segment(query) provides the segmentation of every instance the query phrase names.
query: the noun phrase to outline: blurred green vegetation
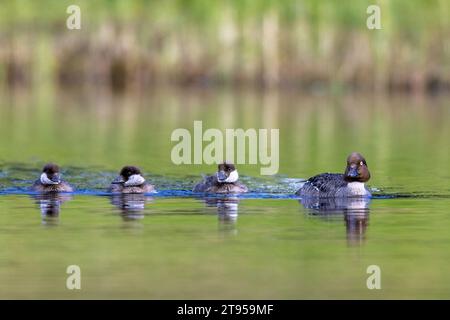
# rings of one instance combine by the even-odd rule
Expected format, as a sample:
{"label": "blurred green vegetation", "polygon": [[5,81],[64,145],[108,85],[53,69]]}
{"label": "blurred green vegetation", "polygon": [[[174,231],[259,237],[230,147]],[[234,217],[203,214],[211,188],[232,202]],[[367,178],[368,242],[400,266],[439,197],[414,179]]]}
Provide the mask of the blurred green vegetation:
{"label": "blurred green vegetation", "polygon": [[[445,0],[352,0],[346,1],[316,0],[198,0],[134,1],[114,0],[80,1],[66,0],[17,0],[0,2],[0,81],[9,84],[32,84],[44,81],[67,84],[105,84],[117,89],[136,87],[141,88],[154,83],[197,84],[247,84],[271,86],[292,85],[296,87],[317,88],[321,87],[420,91],[450,89],[450,3]],[[66,25],[66,8],[74,3],[81,7],[82,30],[67,30]],[[367,6],[377,4],[381,7],[382,30],[368,30],[366,26]]]}

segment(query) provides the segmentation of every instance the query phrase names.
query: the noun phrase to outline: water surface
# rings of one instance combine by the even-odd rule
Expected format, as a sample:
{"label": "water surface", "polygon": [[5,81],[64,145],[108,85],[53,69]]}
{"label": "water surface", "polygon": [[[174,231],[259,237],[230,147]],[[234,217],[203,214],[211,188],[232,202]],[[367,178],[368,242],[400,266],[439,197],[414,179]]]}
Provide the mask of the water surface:
{"label": "water surface", "polygon": [[[450,215],[450,156],[448,147],[450,111],[445,98],[415,99],[408,97],[375,98],[370,96],[326,97],[297,95],[291,92],[273,93],[214,91],[150,91],[144,95],[113,95],[103,92],[60,92],[49,89],[32,92],[20,92],[0,95],[0,266],[0,298],[289,298],[450,298]],[[203,120],[204,128],[280,128],[280,171],[275,177],[259,176],[259,166],[239,165],[242,179],[250,188],[250,194],[240,197],[203,198],[189,192],[201,174],[215,171],[212,166],[177,166],[172,163],[170,133],[177,128],[192,128],[194,120]],[[333,202],[314,202],[292,196],[303,180],[318,172],[343,172],[346,155],[355,149],[366,156],[372,177],[369,183],[376,197],[367,201]],[[123,164],[139,165],[160,192],[150,196],[113,197],[104,191]],[[75,194],[48,198],[29,193],[27,187],[38,177],[42,165],[49,160],[57,162],[64,168],[63,175],[78,189]],[[66,267],[73,264],[80,265],[82,272],[82,291],[66,290]],[[368,290],[366,268],[374,264],[380,266],[382,273],[382,290]]]}

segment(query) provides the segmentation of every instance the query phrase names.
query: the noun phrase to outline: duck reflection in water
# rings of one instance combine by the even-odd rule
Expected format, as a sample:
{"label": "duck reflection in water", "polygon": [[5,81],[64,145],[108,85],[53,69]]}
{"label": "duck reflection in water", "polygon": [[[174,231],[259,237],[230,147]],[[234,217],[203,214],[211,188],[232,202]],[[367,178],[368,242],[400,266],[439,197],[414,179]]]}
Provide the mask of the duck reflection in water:
{"label": "duck reflection in water", "polygon": [[219,232],[225,234],[229,234],[236,235],[237,233],[236,224],[238,216],[239,198],[234,196],[228,196],[224,197],[207,197],[203,198],[204,201],[207,208],[217,208],[217,213],[219,225]]}
{"label": "duck reflection in water", "polygon": [[140,220],[144,218],[144,213],[145,205],[152,202],[154,198],[144,195],[146,194],[139,194],[116,194],[111,196],[111,203],[120,210],[120,215],[124,221],[133,221]]}
{"label": "duck reflection in water", "polygon": [[327,219],[340,217],[343,216],[346,227],[347,241],[348,245],[355,246],[362,245],[365,241],[366,230],[368,225],[370,209],[369,210],[370,198],[365,197],[331,198],[322,198],[312,197],[310,198],[304,198],[298,201],[308,210],[310,215],[317,216]]}
{"label": "duck reflection in water", "polygon": [[50,226],[59,224],[59,220],[61,205],[66,202],[72,200],[72,195],[65,193],[41,193],[43,194],[32,195],[32,197],[36,203],[39,207],[41,214],[42,224],[45,225],[50,225]]}

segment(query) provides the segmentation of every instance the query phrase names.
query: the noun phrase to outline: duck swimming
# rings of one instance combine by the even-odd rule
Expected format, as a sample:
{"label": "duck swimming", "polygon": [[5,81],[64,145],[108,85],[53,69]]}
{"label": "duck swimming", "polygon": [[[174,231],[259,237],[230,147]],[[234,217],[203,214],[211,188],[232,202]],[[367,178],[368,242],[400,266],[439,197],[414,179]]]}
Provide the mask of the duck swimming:
{"label": "duck swimming", "polygon": [[243,184],[238,181],[239,177],[238,172],[235,167],[232,163],[225,162],[218,165],[218,171],[213,175],[204,177],[203,181],[199,182],[193,189],[193,192],[202,193],[243,193],[248,192],[248,188]]}
{"label": "duck swimming", "polygon": [[325,173],[317,175],[308,179],[304,185],[295,194],[302,197],[363,197],[365,196],[370,197],[371,193],[366,187],[364,183],[370,179],[370,173],[365,158],[360,153],[354,152],[347,157],[347,165],[344,174],[330,173]]}
{"label": "duck swimming", "polygon": [[135,193],[147,193],[156,192],[156,191],[153,185],[148,184],[142,175],[140,169],[134,166],[124,166],[120,172],[118,177],[112,182],[108,192],[115,193]]}
{"label": "duck swimming", "polygon": [[60,169],[58,165],[51,163],[44,165],[42,173],[39,179],[35,181],[31,189],[36,192],[40,192],[44,193],[51,192],[73,192],[73,188],[65,181],[61,180]]}

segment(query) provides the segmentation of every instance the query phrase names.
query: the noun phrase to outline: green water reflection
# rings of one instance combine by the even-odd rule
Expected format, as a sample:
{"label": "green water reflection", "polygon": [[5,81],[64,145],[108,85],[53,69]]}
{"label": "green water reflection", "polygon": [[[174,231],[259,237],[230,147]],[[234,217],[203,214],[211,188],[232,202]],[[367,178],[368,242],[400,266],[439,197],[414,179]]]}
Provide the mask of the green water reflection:
{"label": "green water reflection", "polygon": [[[360,243],[356,244],[349,236],[344,218],[312,216],[295,200],[240,200],[239,215],[236,220],[224,220],[217,212],[217,208],[209,207],[202,201],[191,199],[158,199],[146,205],[141,217],[133,220],[122,218],[120,210],[112,206],[108,197],[75,196],[73,200],[63,204],[57,221],[52,225],[44,223],[38,207],[29,196],[1,196],[0,203],[2,210],[0,240],[4,247],[0,255],[0,297],[36,298],[267,298],[448,298],[450,293],[448,266],[450,261],[448,199],[375,199],[371,206],[370,218]],[[80,265],[82,272],[82,291],[70,291],[65,288],[66,267],[72,264]],[[366,267],[373,264],[380,265],[382,272],[382,290],[367,290],[366,285]]]}

